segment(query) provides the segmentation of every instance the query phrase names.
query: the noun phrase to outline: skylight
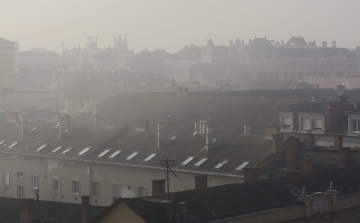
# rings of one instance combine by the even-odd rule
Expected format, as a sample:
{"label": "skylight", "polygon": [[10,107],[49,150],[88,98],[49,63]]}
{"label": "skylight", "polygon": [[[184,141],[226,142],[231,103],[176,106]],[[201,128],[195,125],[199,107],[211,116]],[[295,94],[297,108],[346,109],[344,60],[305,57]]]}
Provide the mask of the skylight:
{"label": "skylight", "polygon": [[203,158],[194,165],[194,166],[198,166],[197,167],[201,165],[206,161],[207,161],[207,159],[209,158],[205,157]]}
{"label": "skylight", "polygon": [[43,145],[36,150],[39,151],[40,151],[48,145],[45,144]]}
{"label": "skylight", "polygon": [[222,161],[213,168],[219,169],[220,168],[228,162],[230,160],[224,160]]}
{"label": "skylight", "polygon": [[87,151],[91,149],[92,148],[88,147],[82,150],[82,151],[78,153],[78,155],[82,155],[87,152]]}
{"label": "skylight", "polygon": [[19,143],[17,142],[15,142],[8,147],[10,149],[16,145],[17,144]]}
{"label": "skylight", "polygon": [[170,139],[170,141],[172,141],[176,139],[177,137],[176,136],[172,136]]}
{"label": "skylight", "polygon": [[181,163],[181,165],[187,165],[190,161],[194,159],[195,157],[192,156],[186,159],[186,160]]}
{"label": "skylight", "polygon": [[6,141],[1,141],[0,144],[1,145]]}
{"label": "skylight", "polygon": [[54,153],[61,149],[63,147],[58,147],[51,152]]}
{"label": "skylight", "polygon": [[122,150],[119,150],[115,152],[109,156],[109,158],[113,158],[118,155],[121,151]]}
{"label": "skylight", "polygon": [[97,156],[101,158],[102,157],[110,151],[108,148],[107,150],[105,150],[101,153]]}
{"label": "skylight", "polygon": [[241,170],[245,167],[251,162],[249,161],[244,161],[241,165],[236,168],[236,170]]}
{"label": "skylight", "polygon": [[74,147],[71,147],[67,149],[62,152],[62,154],[65,154],[73,148]]}
{"label": "skylight", "polygon": [[158,154],[154,153],[152,154],[145,159],[143,160],[146,162],[148,162],[149,161],[157,155]]}
{"label": "skylight", "polygon": [[126,158],[126,160],[130,160],[134,157],[140,152],[136,151],[135,152],[131,154],[131,155]]}

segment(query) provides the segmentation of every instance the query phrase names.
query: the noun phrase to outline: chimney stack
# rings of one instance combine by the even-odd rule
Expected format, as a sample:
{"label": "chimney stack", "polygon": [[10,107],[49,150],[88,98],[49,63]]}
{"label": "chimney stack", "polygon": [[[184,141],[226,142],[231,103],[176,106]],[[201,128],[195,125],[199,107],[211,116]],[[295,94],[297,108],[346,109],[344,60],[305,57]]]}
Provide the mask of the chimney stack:
{"label": "chimney stack", "polygon": [[296,187],[299,188],[300,186],[300,172],[298,171],[286,171],[286,180]]}
{"label": "chimney stack", "polygon": [[281,40],[281,45],[284,46],[284,40]]}
{"label": "chimney stack", "polygon": [[322,41],[322,47],[327,47],[327,41]]}
{"label": "chimney stack", "polygon": [[251,45],[252,40],[250,38],[249,41],[249,45]]}
{"label": "chimney stack", "polygon": [[164,126],[163,122],[158,122],[157,127],[157,144],[158,148],[159,148],[164,145],[165,137],[164,130]]}
{"label": "chimney stack", "polygon": [[197,175],[199,176],[195,176],[195,189],[206,188],[207,186],[207,180],[208,176],[206,175]]}
{"label": "chimney stack", "polygon": [[313,134],[305,134],[304,137],[304,144],[306,148],[313,148],[315,145],[315,135]]}
{"label": "chimney stack", "polygon": [[101,126],[101,119],[99,115],[96,115],[94,118],[94,125],[98,127]]}
{"label": "chimney stack", "polygon": [[59,138],[60,140],[64,139],[65,135],[65,116],[63,114],[59,114]]}
{"label": "chimney stack", "polygon": [[277,161],[281,159],[283,155],[283,134],[276,134],[272,135],[272,137],[274,145],[274,153],[275,161]]}
{"label": "chimney stack", "polygon": [[34,213],[35,213],[34,209],[34,199],[20,199],[19,205],[20,211],[19,209],[20,219],[20,223],[32,223],[35,216]]}
{"label": "chimney stack", "polygon": [[342,149],[343,145],[343,135],[335,135],[334,138],[334,147],[338,149]]}
{"label": "chimney stack", "polygon": [[8,114],[8,121],[10,122],[17,123],[19,120],[19,111],[9,111]]}
{"label": "chimney stack", "polygon": [[244,125],[244,135],[251,135],[251,128],[250,124],[246,123]]}
{"label": "chimney stack", "polygon": [[82,223],[89,223],[90,221],[90,197],[87,195],[83,195],[82,198],[82,202],[81,206],[82,210]]}
{"label": "chimney stack", "polygon": [[21,137],[23,137],[27,134],[28,130],[28,121],[26,117],[23,116],[25,115],[21,115],[20,117],[21,133]]}
{"label": "chimney stack", "polygon": [[229,42],[229,46],[232,47],[233,47],[233,40],[230,40]]}
{"label": "chimney stack", "polygon": [[311,98],[311,102],[317,102],[318,100],[318,95],[312,95]]}
{"label": "chimney stack", "polygon": [[332,47],[336,47],[336,41],[332,41]]}
{"label": "chimney stack", "polygon": [[182,95],[182,88],[180,87],[178,87],[177,91],[178,89],[178,95]]}
{"label": "chimney stack", "polygon": [[310,158],[304,158],[303,161],[303,173],[307,173],[312,171],[312,159]]}
{"label": "chimney stack", "polygon": [[195,120],[194,125],[194,133],[197,132],[199,132],[199,126],[197,122]]}
{"label": "chimney stack", "polygon": [[286,162],[289,163],[296,163],[297,151],[297,147],[295,146],[286,146]]}
{"label": "chimney stack", "polygon": [[206,145],[208,150],[210,150],[213,146],[213,125],[215,124],[211,123],[207,125],[206,128]]}
{"label": "chimney stack", "polygon": [[244,170],[244,182],[255,181],[253,180],[258,180],[260,175],[260,172],[258,167],[245,167]]}
{"label": "chimney stack", "polygon": [[165,193],[165,179],[154,179],[156,180],[152,180],[152,196],[164,195]]}

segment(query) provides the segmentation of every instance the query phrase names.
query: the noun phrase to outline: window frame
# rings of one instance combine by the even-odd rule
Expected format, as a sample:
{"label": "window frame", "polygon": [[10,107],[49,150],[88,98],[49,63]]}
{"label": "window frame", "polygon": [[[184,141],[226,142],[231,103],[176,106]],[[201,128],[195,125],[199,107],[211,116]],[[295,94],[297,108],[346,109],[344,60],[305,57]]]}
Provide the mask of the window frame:
{"label": "window frame", "polygon": [[31,183],[32,189],[39,189],[39,175],[37,174],[32,174],[31,179]]}
{"label": "window frame", "polygon": [[[310,131],[311,129],[311,119],[308,117],[301,117],[301,130],[304,131]],[[304,124],[304,120],[308,120],[308,129],[305,129],[304,127],[305,125]]]}
{"label": "window frame", "polygon": [[[61,184],[60,177],[53,177],[53,198],[56,199],[61,199]],[[55,181],[59,182],[58,183],[58,187],[56,190],[55,185]],[[59,194],[58,195],[58,196],[55,195]]]}
{"label": "window frame", "polygon": [[[354,133],[360,133],[360,120],[358,119],[351,119],[351,132]],[[355,122],[355,126],[354,124]]]}
{"label": "window frame", "polygon": [[24,197],[24,186],[22,185],[17,185],[17,198],[19,199],[23,199]]}
{"label": "window frame", "polygon": [[[323,123],[324,125],[323,120],[324,119],[319,118],[314,118],[313,121],[313,129],[316,131],[323,131],[324,128]],[[321,128],[315,127],[317,126],[317,122],[320,122]]]}
{"label": "window frame", "polygon": [[[98,181],[92,181],[91,186],[91,196],[94,197],[99,198],[100,196],[100,182]],[[94,186],[97,185],[97,187]]]}
{"label": "window frame", "polygon": [[72,193],[75,195],[80,195],[80,180],[78,179],[72,179]]}
{"label": "window frame", "polygon": [[113,186],[113,190],[112,194],[113,200],[114,201],[121,197],[121,184],[119,183],[114,183],[112,184]]}
{"label": "window frame", "polygon": [[[282,128],[291,128],[291,117],[289,116],[282,116]],[[289,119],[289,125],[285,125],[285,119]]]}
{"label": "window frame", "polygon": [[[22,171],[17,171],[17,178],[20,179],[24,179],[24,172]],[[21,172],[22,175],[20,175]]]}
{"label": "window frame", "polygon": [[3,185],[6,186],[10,186],[10,171],[3,171]]}

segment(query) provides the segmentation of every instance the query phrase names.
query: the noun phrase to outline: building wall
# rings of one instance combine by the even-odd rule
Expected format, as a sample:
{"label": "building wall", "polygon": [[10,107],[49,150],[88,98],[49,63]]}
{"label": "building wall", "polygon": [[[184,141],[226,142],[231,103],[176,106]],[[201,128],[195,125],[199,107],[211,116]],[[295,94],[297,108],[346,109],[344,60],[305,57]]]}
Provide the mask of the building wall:
{"label": "building wall", "polygon": [[[1,183],[0,190],[2,196],[6,197],[17,198],[17,185],[24,185],[24,194],[26,198],[32,198],[34,195],[31,185],[31,174],[39,174],[39,181],[40,199],[45,200],[66,202],[73,203],[81,203],[81,195],[92,195],[90,186],[92,182],[99,182],[100,191],[99,196],[91,196],[90,201],[91,205],[107,206],[113,202],[113,183],[120,184],[121,190],[120,197],[139,197],[139,187],[144,188],[146,196],[151,196],[152,184],[152,179],[166,179],[166,173],[164,169],[155,169],[94,163],[73,160],[33,157],[0,153],[0,174],[3,175],[3,171],[10,171],[10,186],[5,189]],[[170,175],[170,192],[176,192],[195,188],[195,176],[200,174],[193,172],[182,172],[175,170],[174,171],[178,177]],[[242,182],[243,177],[232,177],[226,176],[210,175],[208,178],[208,186],[214,186]],[[53,198],[53,177],[59,177],[61,195],[60,199]],[[72,193],[72,179],[78,179],[80,183],[80,194],[76,195]],[[18,179],[17,177],[17,171],[24,171],[24,179]]]}
{"label": "building wall", "polygon": [[108,223],[129,222],[145,223],[145,221],[130,208],[123,202],[120,202],[113,208],[103,216],[95,222],[98,223]]}
{"label": "building wall", "polygon": [[[295,112],[289,111],[290,112],[284,111],[279,111],[279,117],[280,131],[284,132],[289,131],[297,130],[296,129],[298,125],[298,119],[297,112],[293,111]],[[290,117],[291,123],[290,122],[290,127],[285,128],[283,122],[283,117]]]}
{"label": "building wall", "polygon": [[14,42],[14,47],[0,47],[0,75],[1,73],[0,80],[0,88],[5,89],[14,89],[14,83],[16,72],[17,52],[16,45]]}

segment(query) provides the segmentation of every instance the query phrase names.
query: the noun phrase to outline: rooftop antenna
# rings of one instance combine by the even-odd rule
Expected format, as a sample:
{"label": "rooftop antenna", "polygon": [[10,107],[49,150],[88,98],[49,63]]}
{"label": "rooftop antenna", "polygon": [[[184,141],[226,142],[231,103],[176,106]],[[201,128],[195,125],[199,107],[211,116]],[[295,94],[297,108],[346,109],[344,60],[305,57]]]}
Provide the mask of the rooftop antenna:
{"label": "rooftop antenna", "polygon": [[166,170],[167,178],[166,176],[167,184],[167,199],[170,200],[169,192],[170,186],[169,170],[177,177],[175,173],[171,170],[170,166],[176,166],[175,160],[166,158],[162,158],[164,159],[160,159],[160,165],[162,166],[166,166]]}

